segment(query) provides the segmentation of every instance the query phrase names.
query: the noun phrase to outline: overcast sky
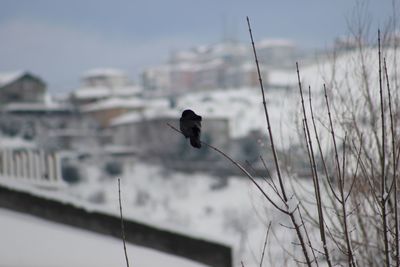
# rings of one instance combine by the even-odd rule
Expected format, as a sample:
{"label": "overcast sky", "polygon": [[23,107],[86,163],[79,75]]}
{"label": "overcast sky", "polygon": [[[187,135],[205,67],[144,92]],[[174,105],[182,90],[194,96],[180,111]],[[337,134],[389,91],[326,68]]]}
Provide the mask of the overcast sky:
{"label": "overcast sky", "polygon": [[373,0],[369,1],[355,0],[250,0],[246,1],[222,0],[132,0],[128,1],[76,0],[61,1],[47,0],[0,0],[0,71],[28,70],[42,77],[47,83],[52,92],[73,90],[78,86],[81,74],[88,69],[96,67],[109,67],[120,68],[126,71],[132,79],[138,81],[138,75],[144,68],[164,62],[171,51],[190,48],[195,45],[215,43],[221,41],[225,33],[243,42],[249,42],[245,17],[249,16],[253,26],[253,31],[256,40],[264,38],[287,38],[296,42],[300,47],[313,48],[323,48],[329,46],[334,38],[348,33],[348,19],[352,17],[357,2],[361,3],[368,2],[368,15],[372,19],[371,29],[375,30],[378,26],[383,27],[388,18],[392,13],[392,0]]}

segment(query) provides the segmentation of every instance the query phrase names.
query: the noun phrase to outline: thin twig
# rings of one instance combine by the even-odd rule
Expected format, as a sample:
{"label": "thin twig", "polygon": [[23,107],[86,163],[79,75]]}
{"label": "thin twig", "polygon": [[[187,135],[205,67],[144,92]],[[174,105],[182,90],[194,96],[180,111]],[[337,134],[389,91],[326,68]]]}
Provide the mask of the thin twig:
{"label": "thin twig", "polygon": [[[279,192],[276,188],[276,186],[273,186],[272,182],[271,184],[272,179],[268,180],[268,177],[262,177],[264,181],[268,184],[278,197],[280,197],[283,202],[284,202],[282,198],[279,193]],[[245,161],[248,166],[253,173],[256,173],[255,169],[252,167],[251,163],[246,160],[247,161]],[[268,171],[267,169],[267,173],[269,173]]]}
{"label": "thin twig", "polygon": [[[311,136],[307,119],[307,116],[305,108],[302,88],[298,64],[296,61],[296,65],[298,80],[299,88],[303,113],[305,129],[306,140],[305,141],[307,146],[307,138],[309,144],[307,149],[310,159],[310,165],[314,174],[313,176],[314,188],[317,205],[320,235],[321,241],[323,244],[326,259],[329,267],[333,266],[332,265],[328,249],[324,224],[324,216],[322,207],[321,192],[319,183],[319,179],[313,147],[311,139]],[[312,105],[311,89],[309,85],[309,100],[310,110],[313,123],[314,121],[314,117]],[[314,132],[316,136],[319,148],[320,145],[317,131],[315,127],[315,122],[314,125]]]}
{"label": "thin twig", "polygon": [[268,239],[271,226],[272,223],[271,220],[268,226],[266,235],[264,244],[261,257],[260,263],[260,267],[262,267],[265,251]]}
{"label": "thin twig", "polygon": [[346,203],[344,193],[344,182],[345,178],[346,160],[346,152],[345,148],[346,148],[347,133],[345,133],[345,137],[343,141],[343,149],[342,170],[342,178],[338,180],[340,193],[341,201],[341,205],[343,218],[343,222],[344,232],[347,249],[347,253],[349,266],[351,266],[355,267],[356,265],[353,252],[348,223],[347,216],[348,218],[348,212],[346,208]]}
{"label": "thin twig", "polygon": [[122,211],[121,196],[120,184],[120,180],[118,177],[118,184],[119,202],[120,211],[121,227],[121,231],[123,243],[124,250],[127,267],[129,267],[129,263],[127,254],[126,245],[125,233],[124,228],[123,215]]}
{"label": "thin twig", "polygon": [[336,139],[332,121],[332,119],[329,102],[328,100],[327,91],[325,84],[323,85],[324,89],[325,99],[327,110],[329,121],[330,126],[330,130],[333,142],[335,154],[335,159],[338,173],[339,177],[338,177],[340,181],[342,177],[341,175],[341,171],[339,159],[338,155]]}
{"label": "thin twig", "polygon": [[283,184],[277,155],[276,151],[272,134],[271,126],[267,106],[264,88],[260,69],[257,55],[251,28],[249,19],[247,16],[247,19],[248,27],[252,45],[254,55],[256,64],[260,88],[262,95],[263,102],[264,112],[266,118],[269,136],[271,147],[273,153],[274,161],[277,171],[278,177],[282,191],[283,198],[287,201],[287,199]]}
{"label": "thin twig", "polygon": [[312,255],[313,255],[313,260],[316,264],[317,267],[319,267],[319,266],[316,255],[315,256],[315,251],[311,242],[311,240],[307,229],[301,213],[299,208],[297,208],[301,223],[302,226],[305,232],[305,235],[307,239],[309,247],[310,247]]}
{"label": "thin twig", "polygon": [[[396,174],[397,170],[396,153],[396,146],[395,141],[396,137],[394,129],[394,123],[392,107],[391,96],[391,92],[390,87],[387,67],[386,63],[386,59],[384,57],[384,70],[386,79],[388,95],[389,108],[390,120],[391,138],[392,142],[393,170],[392,186],[394,187],[394,204],[395,226],[395,252],[396,266],[399,267],[400,265],[400,255],[399,240],[400,236],[399,231],[399,217],[398,213],[397,186],[397,179]],[[392,189],[390,189],[389,192],[390,193]]]}
{"label": "thin twig", "polygon": [[381,117],[382,137],[381,150],[382,148],[381,157],[381,205],[382,215],[383,237],[385,257],[385,263],[387,267],[391,266],[390,252],[388,234],[387,210],[386,185],[386,180],[385,167],[386,163],[385,161],[386,147],[385,138],[386,140],[385,123],[384,102],[383,95],[382,74],[381,51],[381,46],[380,31],[378,28],[378,56],[379,62],[378,60],[379,66],[379,88],[381,111]]}
{"label": "thin twig", "polygon": [[261,162],[262,162],[266,171],[269,178],[270,178],[269,182],[266,178],[265,180],[267,183],[272,189],[281,200],[282,202],[286,202],[285,201],[279,192],[279,191],[275,183],[274,182],[273,178],[271,176],[266,163],[262,156],[260,155]]}
{"label": "thin twig", "polygon": [[345,198],[345,202],[346,202],[350,195],[353,189],[353,187],[358,176],[357,175],[360,162],[361,153],[362,145],[362,140],[361,138],[361,142],[359,150],[357,154],[357,160],[355,172],[354,171],[352,182],[349,190],[346,197]]}
{"label": "thin twig", "polygon": [[356,262],[355,260],[351,243],[350,234],[348,230],[347,214],[346,207],[346,203],[344,193],[344,178],[345,158],[346,136],[345,134],[343,145],[343,166],[342,164],[343,171],[341,168],[339,159],[336,139],[332,119],[332,115],[331,115],[329,102],[327,94],[327,90],[325,84],[324,85],[325,101],[329,120],[331,136],[333,141],[335,158],[338,175],[338,182],[340,197],[340,202],[342,211],[343,219],[344,237],[346,242],[348,262],[349,266],[356,266]]}

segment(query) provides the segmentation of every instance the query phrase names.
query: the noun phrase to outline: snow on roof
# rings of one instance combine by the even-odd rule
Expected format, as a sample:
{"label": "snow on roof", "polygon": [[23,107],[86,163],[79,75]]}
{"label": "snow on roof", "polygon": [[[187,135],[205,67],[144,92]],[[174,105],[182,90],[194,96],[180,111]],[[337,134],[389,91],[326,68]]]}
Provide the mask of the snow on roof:
{"label": "snow on roof", "polygon": [[232,113],[230,109],[224,104],[228,104],[226,102],[222,102],[216,103],[217,101],[213,100],[204,102],[198,99],[190,99],[192,100],[181,101],[183,102],[179,103],[180,110],[184,110],[188,108],[196,107],[197,108],[193,108],[197,114],[198,114],[204,117],[204,119],[225,119],[229,120],[233,118],[234,117],[234,113]]}
{"label": "snow on roof", "polygon": [[217,58],[212,60],[211,60],[204,63],[200,65],[199,64],[199,68],[200,70],[205,69],[209,69],[218,67],[223,65],[224,63],[222,59]]}
{"label": "snow on roof", "polygon": [[75,98],[82,99],[99,98],[106,97],[110,95],[110,89],[105,87],[83,87],[85,88],[80,88],[75,91],[72,93]]}
{"label": "snow on roof", "polygon": [[221,59],[216,58],[205,62],[199,63],[192,63],[186,62],[176,63],[164,66],[164,70],[174,72],[172,71],[180,72],[184,71],[189,72],[193,72],[210,69],[213,69],[222,65],[223,65],[223,60]]}
{"label": "snow on roof", "polygon": [[244,45],[239,43],[227,42],[221,42],[223,43],[218,43],[210,47],[213,54],[221,54],[229,52],[230,53],[238,54],[246,52],[249,49]]}
{"label": "snow on roof", "polygon": [[0,87],[4,86],[16,80],[25,74],[27,72],[21,71],[15,71],[13,72],[8,72],[0,73]]}
{"label": "snow on roof", "polygon": [[188,97],[190,98],[183,100],[179,100],[178,107],[173,109],[166,107],[159,107],[151,108],[149,105],[147,109],[139,112],[132,112],[124,114],[114,119],[111,123],[112,126],[114,126],[126,124],[133,123],[145,120],[164,119],[179,119],[183,110],[189,108],[196,107],[195,112],[199,114],[205,118],[203,119],[219,119],[230,120],[235,116],[230,111],[225,105],[217,105],[213,102],[206,101],[202,102],[200,99],[203,97],[195,98]]}
{"label": "snow on roof", "polygon": [[5,105],[2,109],[3,111],[10,112],[14,112],[23,111],[27,112],[30,111],[35,112],[64,111],[71,111],[72,107],[64,102],[65,103],[58,102],[53,99],[50,94],[46,93],[44,97],[44,101],[42,102],[12,102]]}
{"label": "snow on roof", "polygon": [[111,120],[110,126],[115,126],[127,124],[139,121],[143,119],[143,116],[138,112],[128,112],[130,113],[126,113],[115,118]]}
{"label": "snow on roof", "polygon": [[127,124],[134,123],[145,120],[160,119],[179,119],[181,115],[181,114],[178,110],[174,109],[149,109],[139,112],[132,112],[124,114],[112,120],[111,124],[109,125],[114,126],[115,126]]}
{"label": "snow on roof", "polygon": [[155,118],[157,113],[159,117],[165,117],[176,118],[180,114],[170,108],[170,101],[165,98],[157,98],[155,99],[143,99],[143,103],[145,104],[145,109],[140,111],[141,112],[135,111],[126,113],[114,119],[111,124],[114,125],[126,124],[142,120],[146,118]]}
{"label": "snow on roof", "polygon": [[183,63],[173,64],[169,65],[169,70],[167,69],[169,71],[178,71],[176,72],[187,71],[193,72],[199,69],[199,64],[194,63],[190,63],[184,62]]}
{"label": "snow on roof", "polygon": [[122,70],[111,68],[96,68],[87,71],[81,76],[84,78],[94,77],[103,76],[125,76],[126,74]]}
{"label": "snow on roof", "polygon": [[103,98],[113,96],[127,96],[136,94],[140,92],[142,89],[138,86],[128,86],[112,88],[100,86],[96,86],[94,87],[82,87],[74,91],[72,94],[75,98],[80,99],[84,99]]}
{"label": "snow on roof", "polygon": [[285,39],[264,39],[256,43],[256,47],[260,48],[269,47],[277,47],[275,46],[284,47],[294,47],[295,45],[293,41]]}
{"label": "snow on roof", "polygon": [[198,55],[195,51],[180,51],[176,53],[172,56],[173,61],[174,60],[181,61],[192,61],[196,59],[197,59]]}
{"label": "snow on roof", "polygon": [[115,98],[104,99],[106,100],[101,100],[91,104],[84,105],[81,109],[81,111],[85,112],[89,112],[101,110],[105,110],[115,108],[140,109],[144,107],[144,103],[143,100],[136,98],[119,98],[113,97]]}
{"label": "snow on roof", "polygon": [[245,53],[248,51],[248,47],[240,43],[228,42],[223,42],[221,43],[217,43],[212,45],[208,45],[198,46],[190,50],[180,51],[175,53],[171,58],[172,62],[187,62],[198,63],[202,62],[206,58],[211,59],[216,57],[220,57],[226,54],[233,54],[237,55]]}
{"label": "snow on roof", "polygon": [[10,103],[4,106],[2,110],[8,112],[24,111],[39,112],[60,111],[71,111],[71,107],[67,105],[54,102],[50,102],[52,103]]}
{"label": "snow on roof", "polygon": [[257,91],[249,88],[241,89],[222,90],[210,92],[193,93],[180,98],[177,105],[182,110],[190,107],[192,109],[198,114],[202,116],[204,120],[209,119],[223,119],[228,120],[230,129],[230,135],[233,137],[240,137],[245,135],[257,125],[252,124],[247,118],[255,115],[251,113],[260,101]]}

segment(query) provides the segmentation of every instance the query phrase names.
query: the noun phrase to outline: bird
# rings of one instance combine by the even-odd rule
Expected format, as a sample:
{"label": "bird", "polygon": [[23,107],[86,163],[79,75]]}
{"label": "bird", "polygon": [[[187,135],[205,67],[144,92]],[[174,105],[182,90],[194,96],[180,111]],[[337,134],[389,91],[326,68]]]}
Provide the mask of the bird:
{"label": "bird", "polygon": [[193,111],[189,109],[182,111],[182,115],[180,119],[180,129],[182,133],[185,137],[190,139],[190,143],[193,147],[197,148],[201,148],[200,133],[201,135],[201,123],[202,117],[198,115]]}

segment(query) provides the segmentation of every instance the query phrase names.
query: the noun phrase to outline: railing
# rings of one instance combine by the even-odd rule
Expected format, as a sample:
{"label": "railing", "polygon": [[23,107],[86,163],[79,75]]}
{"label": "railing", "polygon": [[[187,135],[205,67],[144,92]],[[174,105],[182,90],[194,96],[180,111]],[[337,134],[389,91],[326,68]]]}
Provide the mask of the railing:
{"label": "railing", "polygon": [[51,186],[49,187],[65,185],[64,184],[61,173],[61,161],[59,153],[51,151],[46,151],[42,149],[28,148],[12,148],[8,149],[0,149],[0,179],[17,180],[31,183],[42,186]]}

